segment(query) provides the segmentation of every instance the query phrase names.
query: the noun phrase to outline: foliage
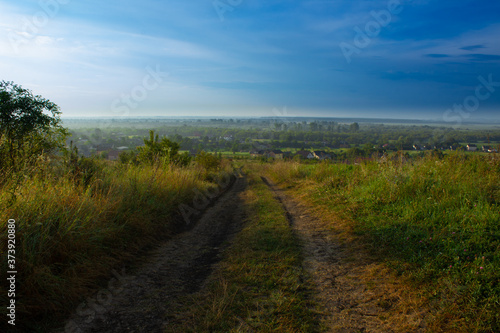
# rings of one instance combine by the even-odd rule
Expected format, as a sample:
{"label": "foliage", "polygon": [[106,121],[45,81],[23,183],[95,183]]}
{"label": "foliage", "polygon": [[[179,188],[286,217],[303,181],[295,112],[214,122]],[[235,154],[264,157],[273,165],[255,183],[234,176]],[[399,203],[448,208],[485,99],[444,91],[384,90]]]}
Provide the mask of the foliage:
{"label": "foliage", "polygon": [[54,151],[57,148],[62,147],[64,140],[68,133],[61,125],[60,115],[60,111],[57,105],[38,95],[34,96],[32,92],[18,85],[11,82],[1,81],[0,87],[0,169],[8,169],[19,170],[23,164],[33,164],[40,155]]}
{"label": "foliage", "polygon": [[149,139],[144,139],[145,146],[137,147],[139,151],[137,158],[141,162],[147,164],[170,163],[182,166],[188,165],[190,161],[189,155],[185,153],[180,155],[179,150],[179,143],[171,141],[165,137],[159,140],[159,135],[154,133],[152,129],[149,134]]}
{"label": "foliage", "polygon": [[356,122],[352,123],[349,127],[350,131],[353,132],[358,132],[360,127],[358,123]]}
{"label": "foliage", "polygon": [[434,149],[431,154],[434,157],[440,159],[442,159],[444,156],[443,152],[437,149]]}
{"label": "foliage", "polygon": [[213,171],[219,169],[221,165],[221,159],[214,155],[201,151],[196,155],[195,159],[197,164],[201,166],[206,170],[209,171]]}
{"label": "foliage", "polygon": [[128,152],[124,151],[119,154],[119,159],[120,163],[125,164],[131,164],[136,165],[138,164],[137,155],[134,151],[130,151]]}
{"label": "foliage", "polygon": [[[214,152],[219,151],[227,152],[226,155],[258,149],[281,149],[285,148],[325,150],[333,151],[338,155],[337,160],[342,161],[346,158],[345,150],[355,147],[363,148],[363,156],[368,157],[375,153],[393,152],[402,149],[417,152],[429,151],[435,147],[440,150],[461,149],[468,143],[477,143],[480,150],[484,144],[497,149],[500,142],[500,131],[489,126],[471,128],[466,130],[460,128],[454,129],[449,127],[406,124],[381,124],[365,122],[359,124],[359,130],[354,131],[356,124],[342,124],[331,120],[299,121],[285,119],[281,121],[262,119],[243,119],[231,122],[227,120],[222,121],[200,120],[156,120],[152,128],[152,121],[117,121],[99,133],[99,140],[110,145],[134,147],[143,144],[142,137],[147,136],[150,129],[154,129],[160,136],[165,135],[171,140],[179,143],[181,150]],[[74,135],[95,142],[96,121],[69,121]],[[84,154],[90,154],[90,146],[87,140],[77,144]],[[230,136],[234,140],[224,140]]]}
{"label": "foliage", "polygon": [[85,189],[90,185],[94,178],[98,176],[99,172],[100,174],[104,168],[103,161],[98,159],[97,157],[90,157],[90,158],[79,155],[77,147],[73,146],[72,141],[69,148],[70,149],[64,149],[63,151],[65,166],[70,177],[77,185],[82,185]]}

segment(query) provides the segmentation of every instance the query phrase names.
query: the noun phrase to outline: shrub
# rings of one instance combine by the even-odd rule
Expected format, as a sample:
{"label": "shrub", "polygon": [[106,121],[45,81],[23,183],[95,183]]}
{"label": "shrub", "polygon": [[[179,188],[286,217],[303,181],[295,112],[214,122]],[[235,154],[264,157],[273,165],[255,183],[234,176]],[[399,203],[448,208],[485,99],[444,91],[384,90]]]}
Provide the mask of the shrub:
{"label": "shrub", "polygon": [[205,170],[210,171],[215,171],[219,169],[221,165],[221,161],[217,156],[201,151],[196,155],[195,159],[198,165],[202,166]]}
{"label": "shrub", "polygon": [[119,159],[120,163],[125,164],[130,164],[137,165],[138,163],[137,154],[133,151],[129,151],[131,152],[121,152],[119,155]]}
{"label": "shrub", "polygon": [[187,153],[179,154],[180,145],[176,142],[171,141],[165,137],[160,140],[158,134],[155,135],[154,131],[151,129],[149,139],[144,139],[145,146],[138,147],[139,153],[137,157],[140,162],[151,165],[160,163],[167,164],[175,164],[181,166],[187,166],[190,162],[190,157]]}

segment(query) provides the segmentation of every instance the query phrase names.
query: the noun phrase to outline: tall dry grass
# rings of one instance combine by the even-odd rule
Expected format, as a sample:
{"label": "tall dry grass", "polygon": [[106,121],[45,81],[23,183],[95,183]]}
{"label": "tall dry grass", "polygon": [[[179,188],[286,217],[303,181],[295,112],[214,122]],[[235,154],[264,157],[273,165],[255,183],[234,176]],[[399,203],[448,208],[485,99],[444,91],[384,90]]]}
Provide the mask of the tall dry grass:
{"label": "tall dry grass", "polygon": [[[0,190],[0,250],[2,260],[0,264],[2,272],[7,272],[6,247],[6,226],[8,219],[16,219],[16,268],[18,272],[16,303],[18,322],[23,329],[35,332],[42,331],[49,320],[60,320],[87,295],[98,288],[110,274],[111,269],[120,266],[140,251],[184,229],[186,223],[179,217],[178,206],[182,203],[190,204],[194,194],[193,189],[204,190],[218,186],[212,179],[217,179],[217,174],[229,174],[232,168],[227,162],[217,171],[208,172],[195,164],[185,169],[170,165],[160,166],[127,166],[94,160],[92,178],[84,183],[75,178],[74,173],[68,172],[60,165],[54,167],[44,164],[34,169],[15,184],[7,181]],[[5,284],[0,285],[0,304],[7,304]]]}

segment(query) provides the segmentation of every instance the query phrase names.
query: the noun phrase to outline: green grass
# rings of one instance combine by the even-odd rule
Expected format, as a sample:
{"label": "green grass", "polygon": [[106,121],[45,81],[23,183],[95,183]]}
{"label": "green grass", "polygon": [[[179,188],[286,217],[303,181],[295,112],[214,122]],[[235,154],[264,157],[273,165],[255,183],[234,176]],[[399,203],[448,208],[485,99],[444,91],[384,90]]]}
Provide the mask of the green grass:
{"label": "green grass", "polygon": [[179,326],[170,326],[168,332],[239,332],[243,331],[254,332],[314,332],[318,330],[318,322],[313,312],[308,290],[301,264],[301,249],[298,241],[291,229],[282,207],[264,183],[252,173],[249,178],[249,188],[245,193],[245,200],[248,221],[244,229],[236,237],[234,242],[226,253],[207,291],[199,295],[195,295],[186,306],[192,320]]}
{"label": "green grass", "polygon": [[425,292],[436,315],[436,321],[430,324],[431,329],[437,331],[487,332],[500,331],[500,160],[494,156],[484,156],[455,153],[440,160],[429,157],[401,165],[396,162],[383,163],[369,162],[358,165],[332,164],[304,165],[280,162],[270,166],[269,170],[275,179],[300,186],[316,204],[325,206],[343,219],[352,221],[353,230],[378,256],[416,288],[420,288]]}
{"label": "green grass", "polygon": [[[206,189],[217,185],[207,180],[217,178],[195,166],[184,168],[168,166],[158,168],[143,165],[127,167],[101,161],[99,173],[95,175],[86,188],[67,175],[57,173],[62,170],[59,166],[54,170],[45,170],[43,175],[26,177],[15,191],[16,199],[12,204],[12,194],[7,183],[0,191],[0,251],[1,259],[0,270],[7,272],[6,247],[7,232],[6,227],[8,219],[16,219],[16,261],[18,293],[16,306],[19,329],[32,332],[47,331],[44,325],[60,321],[87,296],[100,287],[110,276],[111,269],[119,267],[128,259],[132,258],[140,251],[153,245],[158,241],[166,239],[184,228],[185,222],[177,216],[179,203],[191,203],[194,188]],[[1,284],[0,289],[0,304],[7,304],[6,284]],[[227,164],[221,173],[230,172],[230,168]]]}
{"label": "green grass", "polygon": [[221,152],[217,152],[217,154],[221,153],[223,157],[227,157],[230,158],[234,156],[250,157],[248,156],[250,156],[249,152],[237,152],[233,153],[232,151],[219,151]]}

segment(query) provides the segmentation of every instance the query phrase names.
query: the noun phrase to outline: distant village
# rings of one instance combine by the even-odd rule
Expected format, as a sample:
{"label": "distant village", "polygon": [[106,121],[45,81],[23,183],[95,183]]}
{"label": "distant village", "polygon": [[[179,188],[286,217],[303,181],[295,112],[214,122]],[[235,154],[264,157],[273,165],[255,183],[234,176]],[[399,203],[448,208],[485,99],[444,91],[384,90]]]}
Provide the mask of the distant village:
{"label": "distant village", "polygon": [[[164,136],[180,144],[180,150],[194,156],[201,151],[221,153],[226,156],[231,155],[267,159],[326,160],[336,160],[354,157],[379,157],[398,151],[423,153],[427,151],[441,152],[461,150],[470,152],[497,153],[499,148],[500,136],[494,133],[464,132],[448,130],[436,137],[433,127],[420,127],[411,128],[405,127],[393,127],[389,134],[380,135],[388,131],[388,127],[375,126],[371,129],[360,131],[355,124],[338,128],[339,132],[330,132],[337,128],[332,125],[326,129],[307,132],[303,131],[283,130],[277,131],[269,130],[269,126],[260,129],[220,128],[208,128],[190,127],[183,124],[176,127],[166,127],[159,130],[160,137]],[[77,130],[72,141],[78,148],[80,154],[88,157],[95,156],[110,160],[119,160],[121,153],[135,151],[137,146],[142,146],[147,129],[122,127],[119,131],[107,130]],[[227,126],[237,126],[237,122],[229,122]],[[311,127],[314,123],[302,125]],[[476,142],[467,144],[462,142]]]}
{"label": "distant village", "polygon": [[[273,149],[265,144],[261,144],[256,148],[248,151],[249,156],[256,158],[279,159],[288,159],[317,160],[331,160],[337,158],[334,152],[322,150],[305,150],[285,151],[278,149]],[[483,145],[479,147],[475,144],[469,144],[465,146],[456,145],[448,147],[442,147],[421,145],[413,145],[413,151],[450,150],[463,150],[472,152],[497,153],[497,149],[491,146]],[[99,145],[91,150],[91,155],[96,155],[112,161],[118,160],[120,153],[133,150],[126,146],[117,147],[104,145]],[[380,147],[372,147],[381,157],[385,151],[397,151],[397,147],[387,144]],[[200,150],[191,149],[189,152],[191,156],[195,156]],[[352,147],[346,144],[335,148],[342,148],[347,150]],[[232,140],[232,138],[222,138],[225,140]]]}

